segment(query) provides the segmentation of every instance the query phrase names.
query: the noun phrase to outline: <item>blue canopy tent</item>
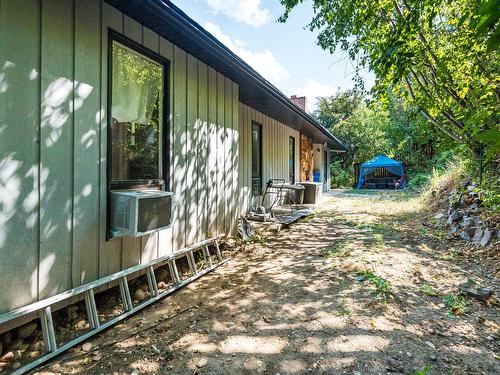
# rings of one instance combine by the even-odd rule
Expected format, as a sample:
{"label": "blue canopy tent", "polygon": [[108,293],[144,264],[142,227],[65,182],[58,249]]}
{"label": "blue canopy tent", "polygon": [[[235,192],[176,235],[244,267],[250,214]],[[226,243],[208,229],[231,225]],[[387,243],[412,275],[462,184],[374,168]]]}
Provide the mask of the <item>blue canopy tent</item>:
{"label": "blue canopy tent", "polygon": [[[384,155],[379,155],[364,163],[360,167],[360,172],[358,182],[357,189],[361,189],[364,184],[365,180],[365,176],[373,172],[378,168],[384,168],[389,172],[395,175],[400,176],[404,176],[404,169],[402,163],[398,161],[391,159]],[[403,179],[401,186],[406,188],[406,181],[407,180]]]}

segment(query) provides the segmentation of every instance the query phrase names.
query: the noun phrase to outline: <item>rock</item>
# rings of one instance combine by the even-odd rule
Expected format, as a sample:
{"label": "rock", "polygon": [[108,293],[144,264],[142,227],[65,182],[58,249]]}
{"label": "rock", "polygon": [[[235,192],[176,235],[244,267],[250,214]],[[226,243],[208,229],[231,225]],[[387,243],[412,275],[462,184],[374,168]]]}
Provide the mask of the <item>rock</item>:
{"label": "rock", "polygon": [[474,234],[471,240],[477,244],[479,244],[483,236],[483,234],[484,232],[482,227],[476,227],[475,230]]}
{"label": "rock", "polygon": [[86,352],[89,352],[92,348],[92,344],[90,343],[84,343],[82,346],[82,350]]}
{"label": "rock", "polygon": [[3,355],[0,359],[1,362],[7,362],[7,363],[11,362],[15,360],[15,356],[14,351],[9,351]]}
{"label": "rock", "polygon": [[430,357],[429,357],[431,361],[437,361],[437,356],[435,355],[430,355]]}
{"label": "rock", "polygon": [[483,237],[481,238],[480,245],[484,247],[485,246],[487,245],[491,237],[491,231],[487,228],[486,228],[483,233]]}
{"label": "rock", "polygon": [[461,210],[455,210],[450,216],[448,220],[452,219],[451,220],[451,222],[458,222],[464,215],[463,211]]}
{"label": "rock", "polygon": [[456,223],[452,223],[451,226],[451,231],[452,233],[456,233],[460,227]]}
{"label": "rock", "polygon": [[131,375],[139,375],[140,374],[139,370],[136,369],[132,371]]}
{"label": "rock", "polygon": [[158,289],[166,289],[168,287],[166,283],[164,281],[160,281],[157,285]]}
{"label": "rock", "polygon": [[20,362],[16,362],[10,367],[14,370],[19,369],[21,366]]}
{"label": "rock", "polygon": [[141,289],[137,289],[135,293],[134,294],[134,299],[135,299],[139,302],[141,302],[145,300],[146,299],[146,295],[144,291]]}
{"label": "rock", "polygon": [[40,351],[30,351],[29,353],[28,351],[27,358],[30,359],[34,359],[40,356],[43,353]]}
{"label": "rock", "polygon": [[460,233],[460,238],[467,241],[470,241],[471,238],[469,234],[465,231],[464,231]]}
{"label": "rock", "polygon": [[444,217],[444,213],[440,213],[442,212],[438,213],[434,216],[435,217],[433,218],[438,220],[443,218]]}
{"label": "rock", "polygon": [[85,329],[89,327],[89,323],[85,320],[86,319],[80,318],[73,324],[74,329],[77,330],[81,330]]}
{"label": "rock", "polygon": [[463,293],[480,301],[484,303],[488,303],[488,301],[493,295],[493,291],[489,288],[484,288],[477,284],[474,280],[470,278],[460,284],[459,283],[459,287],[462,292]]}
{"label": "rock", "polygon": [[155,276],[157,281],[167,281],[167,280],[169,276],[169,272],[164,268],[157,268],[155,271]]}
{"label": "rock", "polygon": [[490,335],[485,338],[489,341],[494,341],[494,337]]}
{"label": "rock", "polygon": [[146,293],[149,289],[148,285],[146,284],[143,284],[139,285],[139,287],[142,291]]}
{"label": "rock", "polygon": [[477,221],[475,218],[467,216],[464,216],[462,220],[461,220],[459,224],[461,228],[466,228],[473,227],[477,226]]}
{"label": "rock", "polygon": [[436,347],[433,343],[429,341],[425,341],[425,345],[426,345],[431,348],[434,349],[436,349]]}
{"label": "rock", "polygon": [[22,339],[26,339],[30,337],[34,333],[37,328],[37,324],[33,322],[32,322],[22,326],[17,329],[17,336]]}
{"label": "rock", "polygon": [[43,351],[44,349],[44,342],[42,340],[38,340],[30,346],[31,350],[36,351]]}
{"label": "rock", "polygon": [[208,361],[206,358],[201,358],[196,364],[197,367],[200,368],[201,368],[207,365]]}

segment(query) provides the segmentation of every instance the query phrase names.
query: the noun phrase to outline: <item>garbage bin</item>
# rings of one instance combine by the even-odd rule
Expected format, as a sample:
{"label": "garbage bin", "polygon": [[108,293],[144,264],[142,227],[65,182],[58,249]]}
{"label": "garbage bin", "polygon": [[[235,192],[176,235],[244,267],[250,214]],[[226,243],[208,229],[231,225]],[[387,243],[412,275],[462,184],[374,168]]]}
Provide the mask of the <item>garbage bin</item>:
{"label": "garbage bin", "polygon": [[321,175],[320,171],[316,170],[313,173],[313,182],[317,182],[317,183],[321,182],[320,179]]}
{"label": "garbage bin", "polygon": [[322,194],[322,188],[323,184],[322,183],[314,182],[300,182],[300,185],[304,186],[305,190],[304,191],[304,198],[303,203],[306,204],[316,204],[321,200]]}

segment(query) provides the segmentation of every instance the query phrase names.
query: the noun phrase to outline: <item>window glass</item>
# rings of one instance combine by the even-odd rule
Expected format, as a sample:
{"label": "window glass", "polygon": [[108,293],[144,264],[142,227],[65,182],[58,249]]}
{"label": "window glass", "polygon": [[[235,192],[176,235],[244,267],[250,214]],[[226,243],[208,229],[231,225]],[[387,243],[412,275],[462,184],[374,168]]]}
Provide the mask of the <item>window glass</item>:
{"label": "window glass", "polygon": [[112,147],[111,158],[111,175],[112,183],[119,183],[149,180],[158,180],[162,178],[162,148],[163,106],[163,93],[164,71],[163,66],[132,50],[114,41],[112,47],[112,87],[111,110],[111,143]]}
{"label": "window glass", "polygon": [[252,195],[254,196],[261,195],[262,187],[262,152],[261,148],[262,142],[261,138],[262,130],[261,125],[253,123],[252,126]]}

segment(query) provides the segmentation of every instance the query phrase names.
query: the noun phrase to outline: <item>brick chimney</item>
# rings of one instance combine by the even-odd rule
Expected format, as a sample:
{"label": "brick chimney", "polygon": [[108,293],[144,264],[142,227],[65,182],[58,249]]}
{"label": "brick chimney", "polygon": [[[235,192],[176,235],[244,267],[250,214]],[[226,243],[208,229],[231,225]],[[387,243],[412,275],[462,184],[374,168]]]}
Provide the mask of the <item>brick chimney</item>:
{"label": "brick chimney", "polygon": [[306,112],[307,106],[307,101],[305,96],[299,97],[295,96],[297,95],[292,95],[290,99],[294,104],[300,108],[305,112]]}

